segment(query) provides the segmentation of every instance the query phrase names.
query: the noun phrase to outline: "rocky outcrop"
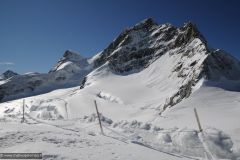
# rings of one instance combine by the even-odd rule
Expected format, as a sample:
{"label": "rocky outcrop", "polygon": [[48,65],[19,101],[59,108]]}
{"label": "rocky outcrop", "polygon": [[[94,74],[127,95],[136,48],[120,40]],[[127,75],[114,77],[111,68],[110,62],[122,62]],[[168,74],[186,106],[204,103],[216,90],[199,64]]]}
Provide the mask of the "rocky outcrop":
{"label": "rocky outcrop", "polygon": [[1,77],[0,80],[1,78],[4,79],[8,79],[17,75],[19,75],[17,73],[10,70],[5,71],[0,77]]}
{"label": "rocky outcrop", "polygon": [[240,64],[239,60],[238,60],[222,50],[216,49],[217,50],[213,50],[209,51],[209,55],[206,59],[203,64],[204,68],[203,73],[207,79],[212,80],[219,80],[222,78],[224,78],[228,80],[239,81],[240,81]]}
{"label": "rocky outcrop", "polygon": [[141,70],[145,68],[162,55],[171,50],[177,48],[184,48],[188,44],[194,39],[197,38],[201,39],[205,43],[206,43],[205,39],[200,33],[195,25],[190,22],[186,24],[181,28],[177,28],[169,24],[158,25],[151,18],[145,20],[134,26],[122,32],[101,54],[98,59],[94,60],[94,66],[97,67],[107,62],[109,63],[109,67],[114,71],[118,73],[128,72],[134,70]]}

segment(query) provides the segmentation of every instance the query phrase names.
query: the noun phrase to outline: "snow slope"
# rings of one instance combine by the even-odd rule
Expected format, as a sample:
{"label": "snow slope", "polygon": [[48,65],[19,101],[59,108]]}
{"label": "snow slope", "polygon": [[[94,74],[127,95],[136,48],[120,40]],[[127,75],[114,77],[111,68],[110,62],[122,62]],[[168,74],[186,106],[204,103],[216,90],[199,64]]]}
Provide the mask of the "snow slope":
{"label": "snow slope", "polygon": [[[152,159],[200,159],[205,156],[205,150],[198,132],[197,124],[193,112],[193,107],[197,108],[204,131],[204,137],[211,154],[217,159],[237,159],[240,155],[239,118],[240,110],[239,106],[240,98],[239,92],[229,91],[216,87],[212,87],[203,82],[204,85],[197,90],[187,99],[176,105],[161,112],[161,91],[156,88],[150,88],[141,81],[139,73],[126,76],[122,76],[111,74],[106,71],[104,78],[99,78],[98,81],[91,80],[91,85],[82,89],[78,87],[73,88],[56,90],[46,94],[25,98],[26,104],[27,120],[28,124],[20,124],[22,105],[22,99],[7,102],[0,104],[1,121],[2,135],[15,134],[28,138],[29,132],[34,132],[37,136],[30,137],[28,141],[20,142],[16,147],[15,143],[4,146],[5,152],[13,149],[16,151],[37,151],[42,152],[46,155],[56,155],[55,159],[64,157],[66,159],[73,159],[79,156],[83,159],[96,159],[96,157],[103,156],[107,159],[114,159],[115,154],[119,154],[117,159],[148,159],[142,155],[151,153]],[[107,137],[113,137],[109,139],[101,135],[98,128],[94,100],[96,100],[101,114],[104,127],[104,131]],[[93,154],[90,148],[83,150],[85,141],[92,141],[92,139],[98,140],[98,144],[91,144],[98,152]],[[73,140],[74,146],[68,144],[70,140],[76,132],[83,136],[85,140],[78,142],[78,136]],[[65,135],[65,131],[57,134],[56,128],[63,128],[71,133],[71,138]],[[44,149],[45,143],[49,144],[53,144],[51,149]],[[7,128],[8,125],[13,125],[13,131],[9,132]],[[21,130],[14,128],[17,126],[24,126],[27,128]],[[72,152],[67,151],[69,148],[74,149]],[[5,136],[5,139],[11,139],[12,137]],[[35,147],[29,147],[34,144],[38,145]],[[141,154],[136,154],[142,149]],[[37,129],[33,129],[35,125],[37,125]],[[139,83],[135,83],[137,78]],[[3,140],[1,144],[6,144]],[[43,135],[38,136],[39,132]],[[56,150],[57,146],[61,147]],[[49,125],[50,129],[46,129]]]}

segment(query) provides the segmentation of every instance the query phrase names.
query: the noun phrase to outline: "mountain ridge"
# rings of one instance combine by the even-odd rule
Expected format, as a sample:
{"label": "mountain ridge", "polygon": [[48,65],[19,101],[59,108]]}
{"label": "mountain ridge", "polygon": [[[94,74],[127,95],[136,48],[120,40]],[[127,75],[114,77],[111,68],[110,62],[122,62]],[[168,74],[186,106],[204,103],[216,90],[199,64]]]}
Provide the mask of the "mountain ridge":
{"label": "mountain ridge", "polygon": [[[220,50],[215,50],[209,48],[206,40],[200,32],[195,24],[191,22],[186,23],[181,27],[176,27],[168,23],[159,25],[151,18],[148,18],[138,23],[132,27],[126,29],[111,43],[100,53],[98,55],[91,59],[84,58],[74,51],[68,50],[65,52],[63,56],[49,72],[48,74],[41,74],[33,76],[18,76],[10,81],[0,86],[0,102],[2,98],[9,99],[15,99],[6,97],[15,97],[15,95],[23,95],[18,97],[23,97],[25,91],[29,92],[28,96],[37,89],[43,86],[51,88],[41,93],[66,86],[80,85],[82,90],[86,85],[84,84],[90,84],[87,79],[94,79],[94,77],[89,78],[92,71],[97,70],[102,66],[106,65],[114,74],[125,75],[131,74],[137,72],[141,72],[146,69],[164,56],[172,60],[168,63],[172,63],[169,70],[163,79],[171,78],[175,80],[164,80],[173,85],[174,86],[168,86],[176,89],[175,93],[167,98],[166,103],[164,108],[175,105],[185,98],[190,96],[195,85],[202,79],[218,81],[223,77],[229,80],[240,81],[240,64],[238,60],[228,55],[224,52]],[[157,87],[161,83],[160,78],[155,76],[153,80]],[[26,83],[26,85],[16,86],[16,81],[20,81]],[[176,81],[172,84],[170,81]]]}

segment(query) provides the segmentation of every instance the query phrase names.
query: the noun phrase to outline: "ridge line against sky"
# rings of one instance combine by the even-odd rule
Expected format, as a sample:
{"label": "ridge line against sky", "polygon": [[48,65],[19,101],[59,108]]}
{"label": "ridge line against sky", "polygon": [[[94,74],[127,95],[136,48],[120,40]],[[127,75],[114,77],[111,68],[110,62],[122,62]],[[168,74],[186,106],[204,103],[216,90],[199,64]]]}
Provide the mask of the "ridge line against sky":
{"label": "ridge line against sky", "polygon": [[181,26],[186,22],[191,21],[197,25],[200,31],[212,47],[223,49],[239,59],[240,55],[239,51],[240,23],[238,19],[240,16],[240,2],[235,0],[221,0],[217,1],[211,0],[192,1],[188,0],[163,1],[159,0],[133,0],[129,1],[125,0],[118,1],[106,0],[104,1],[90,0],[81,1],[75,0],[0,0],[0,18],[1,22],[0,29],[0,62],[11,62],[11,64],[0,63],[0,73],[8,69],[14,70],[19,73],[34,72],[48,72],[62,56],[65,50],[70,49],[78,52],[86,57],[92,56],[107,47],[112,41],[117,36],[126,28],[134,25],[143,19],[151,17],[159,24],[170,23],[176,26]]}

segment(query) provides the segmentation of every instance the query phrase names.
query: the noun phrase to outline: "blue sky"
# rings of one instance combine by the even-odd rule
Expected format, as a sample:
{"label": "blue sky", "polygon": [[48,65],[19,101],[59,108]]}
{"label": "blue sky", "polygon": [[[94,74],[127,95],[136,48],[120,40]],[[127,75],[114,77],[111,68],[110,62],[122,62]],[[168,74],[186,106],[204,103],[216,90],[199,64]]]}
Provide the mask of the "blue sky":
{"label": "blue sky", "polygon": [[176,26],[181,26],[186,22],[190,20],[196,24],[211,46],[223,49],[232,54],[239,59],[240,57],[240,46],[239,42],[240,32],[240,2],[236,0],[211,0],[198,0],[193,1],[189,0],[163,0],[165,1],[157,0],[92,0],[0,0],[0,73],[7,69],[11,69],[19,73],[23,73],[32,71],[43,72],[47,72],[57,61],[63,54],[65,50],[70,49],[77,51],[84,56],[88,57],[93,55],[105,48],[124,28],[131,26],[144,19],[150,17],[154,18],[159,24],[169,22]]}

